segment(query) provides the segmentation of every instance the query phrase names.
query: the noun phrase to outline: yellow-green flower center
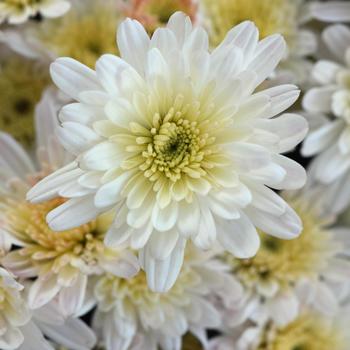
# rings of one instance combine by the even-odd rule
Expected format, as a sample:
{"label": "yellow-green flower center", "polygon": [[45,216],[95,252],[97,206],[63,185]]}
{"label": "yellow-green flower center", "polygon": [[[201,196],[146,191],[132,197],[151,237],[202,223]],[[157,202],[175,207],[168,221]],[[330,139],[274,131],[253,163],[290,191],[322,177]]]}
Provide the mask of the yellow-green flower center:
{"label": "yellow-green flower center", "polygon": [[181,172],[186,172],[189,165],[202,161],[204,154],[200,150],[207,143],[205,139],[207,135],[201,135],[196,121],[190,122],[181,118],[177,120],[172,118],[175,116],[170,112],[162,121],[159,115],[155,115],[153,126],[151,133],[154,139],[148,145],[147,150],[142,154],[146,159],[144,166],[148,168],[144,175],[151,177],[159,171],[165,174],[165,176],[175,182],[177,180],[181,178]]}
{"label": "yellow-green flower center", "polygon": [[326,268],[330,257],[336,253],[339,249],[338,244],[334,242],[332,233],[323,227],[326,225],[308,208],[301,202],[297,202],[292,204],[301,218],[303,223],[303,231],[299,237],[290,241],[282,240],[263,233],[261,233],[261,247],[256,256],[250,259],[236,259],[231,256],[226,257],[232,266],[235,273],[246,286],[253,288],[259,284],[263,284],[271,282],[276,283],[284,289],[304,277],[309,278],[317,277]]}
{"label": "yellow-green flower center", "polygon": [[119,15],[114,7],[109,6],[98,0],[95,4],[90,0],[83,9],[74,8],[60,19],[50,21],[42,24],[38,31],[38,35],[47,47],[53,51],[58,56],[65,56],[73,58],[92,68],[94,67],[97,59],[102,55],[108,53],[117,54],[115,38],[115,34],[119,19]]}
{"label": "yellow-green flower center", "polygon": [[34,140],[34,127],[33,122],[35,105],[39,102],[43,91],[49,82],[48,70],[38,66],[34,61],[12,56],[1,65],[0,84],[0,107],[0,129],[12,135],[18,141],[27,147],[32,145]]}
{"label": "yellow-green flower center", "polygon": [[91,222],[70,230],[59,232],[52,231],[48,226],[46,222],[46,217],[49,212],[63,203],[64,199],[58,198],[43,203],[33,204],[25,201],[21,202],[9,201],[8,205],[8,209],[5,216],[6,224],[16,238],[23,242],[22,247],[10,254],[17,254],[28,259],[32,265],[45,268],[49,266],[57,273],[64,266],[72,262],[72,259],[78,258],[88,265],[95,265],[97,256],[105,251],[103,240],[110,219],[107,215],[99,218]]}
{"label": "yellow-green flower center", "polygon": [[266,328],[257,350],[328,350],[332,349],[343,350],[347,349],[346,343],[344,338],[344,334],[341,329],[340,329],[329,320],[320,315],[308,312],[303,314],[287,326],[279,329],[274,329],[271,325]]}
{"label": "yellow-green flower center", "polygon": [[283,34],[287,41],[292,40],[296,34],[297,26],[299,0],[222,0],[201,0],[205,11],[209,19],[211,30],[211,42],[215,47],[222,40],[230,29],[241,22],[247,20],[253,21],[259,29],[260,35],[263,38],[269,35],[277,33]]}
{"label": "yellow-green flower center", "polygon": [[183,268],[177,281],[170,291],[166,293],[160,293],[152,292],[148,287],[145,273],[143,271],[139,272],[136,276],[130,279],[125,279],[110,275],[106,275],[100,279],[96,287],[95,293],[100,303],[100,307],[102,311],[108,311],[119,302],[122,302],[144,308],[150,307],[150,311],[154,305],[155,306],[165,302],[175,303],[180,307],[184,305],[188,305],[190,302],[189,296],[187,291],[196,286],[200,281],[199,275],[193,270],[189,268]]}

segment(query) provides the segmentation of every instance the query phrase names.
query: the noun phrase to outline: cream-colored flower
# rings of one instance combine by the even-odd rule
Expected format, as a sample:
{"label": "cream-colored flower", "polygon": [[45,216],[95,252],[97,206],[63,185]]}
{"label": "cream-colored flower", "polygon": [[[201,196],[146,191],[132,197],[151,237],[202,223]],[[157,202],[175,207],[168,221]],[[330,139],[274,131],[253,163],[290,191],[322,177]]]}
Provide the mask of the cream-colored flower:
{"label": "cream-colored flower", "polygon": [[0,144],[2,151],[0,157],[4,178],[0,184],[1,193],[0,200],[0,225],[2,229],[18,248],[8,253],[2,261],[5,266],[18,277],[25,278],[37,278],[29,290],[29,303],[32,308],[39,308],[51,300],[58,294],[62,312],[68,315],[77,311],[81,306],[84,298],[88,276],[94,274],[100,274],[106,271],[125,277],[132,275],[138,271],[138,264],[134,255],[127,251],[106,248],[103,242],[104,236],[111,222],[111,216],[107,213],[80,227],[63,232],[55,232],[48,228],[45,218],[48,212],[66,201],[62,197],[40,204],[31,204],[25,200],[25,194],[32,184],[64,163],[65,154],[62,149],[57,143],[53,132],[57,122],[55,118],[58,109],[52,92],[48,92],[37,108],[36,123],[38,130],[37,138],[39,143],[38,154],[42,163],[41,169],[36,169],[34,163],[20,146],[8,135],[0,132]]}
{"label": "cream-colored flower", "polygon": [[254,22],[258,28],[261,36],[263,38],[276,33],[282,34],[287,42],[288,51],[278,67],[278,73],[289,76],[289,80],[303,84],[308,82],[308,73],[311,68],[311,64],[306,57],[315,53],[317,44],[316,37],[311,31],[303,27],[308,18],[308,10],[305,0],[227,0],[200,0],[201,8],[204,15],[204,21],[209,28],[211,42],[215,46],[221,42],[229,29],[245,20],[250,20]]}
{"label": "cream-colored flower", "polygon": [[20,24],[26,21],[31,17],[35,16],[39,14],[45,17],[52,18],[58,17],[63,15],[69,10],[70,6],[69,1],[63,0],[2,0],[0,3],[0,23],[6,21],[10,24]]}
{"label": "cream-colored flower", "polygon": [[[185,264],[174,286],[166,293],[156,293],[149,290],[144,272],[128,280],[109,275],[100,278],[95,287],[95,292],[98,310],[95,316],[95,327],[106,350],[125,350],[129,349],[138,350],[176,349],[181,349],[182,337],[188,332],[192,332],[206,344],[205,328],[219,328],[221,321],[220,315],[214,305],[215,296],[220,296],[231,304],[237,303],[243,295],[239,285],[229,274],[227,266],[219,262],[210,254],[201,252],[189,246],[187,250]],[[154,278],[162,278],[159,276],[168,268],[167,264],[162,264]]]}
{"label": "cream-colored flower", "polygon": [[318,85],[310,89],[305,95],[303,101],[303,106],[306,111],[316,115],[320,121],[319,126],[310,132],[303,145],[302,152],[304,156],[316,156],[312,163],[310,174],[313,180],[324,185],[324,193],[328,203],[328,211],[338,213],[344,210],[350,203],[350,88],[350,29],[344,25],[331,25],[325,29],[322,35],[323,40],[331,55],[331,58],[320,59],[315,65],[312,72],[312,77]]}
{"label": "cream-colored flower", "polygon": [[[233,309],[227,312],[228,324],[240,324],[247,319],[253,319],[260,323],[270,319],[279,325],[287,324],[297,316],[300,310],[300,303],[298,299],[298,293],[300,289],[307,289],[314,308],[326,315],[333,315],[337,310],[340,285],[347,289],[350,285],[347,271],[350,267],[350,263],[345,257],[349,246],[350,236],[350,231],[343,228],[329,228],[334,220],[322,214],[322,203],[316,190],[304,191],[300,194],[285,193],[284,197],[300,216],[303,224],[303,230],[299,237],[291,241],[286,241],[261,233],[261,246],[256,256],[250,259],[239,260],[227,255],[226,261],[232,266],[232,271],[237,280],[241,282],[246,292],[246,301],[241,305],[235,305]],[[338,285],[338,292],[333,290],[334,283]]]}
{"label": "cream-colored flower", "polygon": [[189,16],[193,22],[195,21],[197,16],[198,4],[195,0],[133,0],[125,1],[121,0],[121,7],[125,16],[139,21],[144,26],[148,33],[152,34],[158,27],[165,26],[172,14],[178,11],[181,11]]}
{"label": "cream-colored flower", "polygon": [[14,278],[11,274],[1,267],[0,268],[0,347],[5,350],[18,348],[23,342],[24,338],[22,333],[20,327],[28,323],[31,316],[26,304],[21,295],[21,291],[24,287],[16,282]]}
{"label": "cream-colored flower", "polygon": [[326,317],[324,314],[318,312],[308,305],[304,304],[299,316],[291,322],[282,326],[278,326],[272,322],[268,322],[260,326],[248,325],[244,328],[229,330],[222,336],[213,339],[206,350],[297,350],[301,349],[316,350],[328,350],[332,349],[343,350],[347,350],[350,345],[350,338],[348,330],[349,320],[349,307],[347,303],[343,306],[336,315]]}
{"label": "cream-colored flower", "polygon": [[[301,229],[300,220],[293,210],[271,189],[298,188],[305,183],[305,172],[301,166],[281,154],[291,149],[302,140],[307,131],[305,119],[295,114],[279,114],[295,102],[300,93],[294,85],[281,85],[254,94],[255,89],[272,72],[284,53],[285,43],[280,35],[270,36],[259,42],[257,29],[253,23],[245,22],[231,30],[221,45],[214,52],[209,52],[207,34],[202,27],[193,27],[189,18],[179,12],[171,17],[166,28],[159,28],[150,39],[141,24],[128,18],[118,29],[118,43],[122,58],[106,54],[96,62],[96,72],[70,58],[60,58],[51,65],[52,78],[59,88],[78,102],[64,106],[59,115],[62,127],[57,131],[60,141],[76,158],[70,164],[39,182],[27,195],[34,203],[60,196],[71,198],[46,216],[52,230],[64,230],[84,224],[113,207],[117,214],[115,221],[106,237],[106,243],[111,246],[126,243],[143,254],[150,288],[157,291],[169,290],[181,268],[186,241],[190,239],[200,248],[209,249],[217,242],[238,258],[252,257],[257,251],[260,243],[256,227],[285,239],[297,237]],[[151,277],[158,265],[165,261],[172,261],[170,275],[156,281]]]}

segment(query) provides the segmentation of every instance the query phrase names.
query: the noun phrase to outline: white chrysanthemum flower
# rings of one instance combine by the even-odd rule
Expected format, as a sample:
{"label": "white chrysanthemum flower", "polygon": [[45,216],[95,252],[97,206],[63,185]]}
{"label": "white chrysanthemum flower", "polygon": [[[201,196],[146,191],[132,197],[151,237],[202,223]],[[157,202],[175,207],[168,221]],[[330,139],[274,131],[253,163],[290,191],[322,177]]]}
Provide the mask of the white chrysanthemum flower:
{"label": "white chrysanthemum flower", "polygon": [[[57,132],[61,142],[77,159],[40,182],[28,193],[28,199],[35,203],[58,196],[69,197],[68,201],[48,214],[47,219],[52,230],[64,230],[81,225],[93,219],[102,212],[115,208],[117,215],[105,241],[109,245],[127,243],[134,249],[141,250],[150,288],[156,291],[170,290],[181,268],[186,241],[190,239],[201,249],[210,249],[216,241],[236,257],[245,258],[255,255],[260,245],[256,227],[284,239],[292,239],[301,232],[301,222],[297,215],[270,187],[277,189],[292,189],[301,187],[305,181],[305,170],[294,161],[280,154],[290,150],[303,139],[307,131],[306,119],[294,114],[278,115],[295,102],[300,92],[292,85],[281,85],[254,94],[255,88],[269,76],[284,54],[285,44],[281,35],[273,35],[259,42],[257,29],[252,22],[245,22],[231,30],[218,48],[209,53],[207,33],[200,27],[193,28],[189,19],[179,12],[171,17],[167,27],[158,29],[150,39],[141,25],[136,21],[128,19],[121,24],[118,33],[118,44],[122,58],[110,55],[103,55],[96,64],[96,72],[70,58],[61,58],[51,65],[52,77],[59,88],[78,102],[64,106],[59,115],[62,126]],[[168,274],[154,280],[158,266],[166,261],[170,264]]]}
{"label": "white chrysanthemum flower", "polygon": [[[63,346],[68,350],[92,350],[96,344],[96,337],[93,331],[87,326],[85,322],[76,317],[67,317],[63,315],[57,300],[53,300],[53,301],[40,308],[33,311],[32,322],[27,325],[24,332],[25,338],[25,342],[18,350],[28,350],[29,348],[27,341],[27,337],[33,339],[31,345],[33,350],[52,350],[56,349],[56,345]],[[49,340],[50,344],[44,340],[43,333]],[[45,343],[41,344],[40,341]]]}
{"label": "white chrysanthemum flower", "polygon": [[111,221],[111,215],[107,213],[80,227],[63,232],[55,232],[48,228],[45,218],[48,212],[64,202],[63,197],[39,204],[33,204],[25,201],[25,195],[29,188],[41,178],[64,164],[65,154],[53,135],[53,128],[57,125],[56,114],[58,109],[51,92],[48,92],[37,108],[36,118],[39,162],[41,161],[41,168],[37,169],[32,161],[18,143],[5,133],[0,133],[0,138],[2,175],[0,185],[0,229],[18,248],[9,252],[1,262],[18,277],[25,278],[37,278],[29,290],[29,303],[31,308],[39,308],[51,300],[58,294],[62,312],[68,315],[73,313],[80,308],[84,298],[88,276],[92,274],[101,274],[107,271],[124,277],[128,277],[138,272],[138,263],[136,257],[130,252],[126,250],[108,248],[104,246],[103,240]]}
{"label": "white chrysanthemum flower", "polygon": [[25,22],[31,17],[35,16],[39,14],[45,17],[52,18],[58,17],[63,15],[70,9],[70,5],[69,1],[63,0],[2,0],[0,3],[0,23],[6,21],[10,24],[20,24]]}
{"label": "white chrysanthemum flower", "polygon": [[203,20],[208,26],[212,44],[216,46],[222,41],[228,31],[234,26],[245,20],[250,20],[254,22],[258,28],[261,37],[263,38],[276,33],[279,33],[283,35],[287,43],[288,50],[277,69],[278,77],[285,80],[294,81],[300,84],[304,84],[308,83],[308,75],[312,66],[307,57],[315,53],[317,46],[317,40],[315,34],[304,25],[310,20],[309,7],[305,0],[236,0],[199,0],[203,14]]}
{"label": "white chrysanthemum flower", "polygon": [[333,25],[325,29],[322,36],[325,43],[333,56],[334,60],[323,59],[317,62],[313,69],[312,75],[314,79],[320,86],[311,89],[304,95],[303,106],[306,111],[315,114],[324,114],[329,117],[323,123],[309,134],[302,147],[302,153],[306,156],[316,156],[311,169],[311,175],[317,181],[326,185],[325,194],[330,204],[329,211],[340,212],[349,204],[350,200],[350,87],[350,29],[343,25]]}
{"label": "white chrysanthemum flower", "polygon": [[[226,261],[232,266],[232,272],[245,289],[246,301],[241,305],[235,305],[232,310],[226,310],[227,321],[231,326],[239,324],[249,319],[256,321],[260,323],[272,319],[277,325],[283,325],[288,323],[298,316],[300,309],[300,303],[298,299],[298,293],[301,288],[307,289],[314,308],[326,315],[333,315],[337,312],[339,291],[348,289],[350,285],[349,273],[350,263],[347,258],[350,240],[350,231],[344,228],[329,228],[334,220],[322,214],[322,204],[319,198],[319,192],[309,190],[309,192],[285,194],[285,198],[300,216],[303,223],[303,230],[300,236],[292,241],[283,241],[265,234],[261,234],[261,247],[256,256],[250,259],[239,260],[227,255]],[[338,287],[334,291],[334,285]]]}
{"label": "white chrysanthemum flower", "polygon": [[21,326],[23,326],[29,322],[31,316],[26,304],[21,295],[21,291],[24,287],[16,282],[13,276],[4,269],[0,267],[0,348],[5,350],[10,349],[16,349],[23,343],[24,337],[20,329]]}
{"label": "white chrysanthemum flower", "polygon": [[14,280],[14,276],[0,266],[0,346],[2,350],[26,350],[31,349],[50,350],[54,349],[44,336],[67,346],[72,350],[90,350],[96,342],[95,336],[92,332],[81,320],[71,318],[65,319],[60,315],[58,306],[52,303],[36,311],[32,314],[29,310],[22,292],[24,287]]}
{"label": "white chrysanthemum flower", "polygon": [[349,349],[350,343],[350,338],[348,330],[349,321],[349,306],[345,306],[339,313],[333,317],[327,317],[321,314],[309,307],[304,307],[300,315],[292,322],[286,325],[280,327],[272,323],[268,323],[261,327],[248,327],[240,337],[228,335],[212,340],[207,350],[297,350],[301,349],[316,350],[328,350],[332,349],[341,350],[345,350]]}
{"label": "white chrysanthemum flower", "polygon": [[6,28],[0,36],[0,41],[4,42],[14,50],[26,56],[32,57],[49,62],[58,57],[71,57],[93,68],[96,61],[102,54],[106,53],[119,54],[115,42],[115,33],[117,25],[121,21],[122,15],[117,5],[117,0],[86,0],[82,1],[74,0],[70,11],[64,17],[49,21],[43,21],[32,26],[28,26],[20,30],[14,30],[11,28]]}
{"label": "white chrysanthemum flower", "polygon": [[[94,322],[103,344],[107,350],[145,349],[150,350],[165,349],[181,349],[183,335],[187,332],[192,332],[206,344],[205,328],[218,328],[221,323],[220,314],[214,306],[213,300],[219,296],[230,304],[237,303],[243,295],[239,284],[228,274],[228,267],[215,259],[212,254],[204,253],[188,245],[186,252],[186,261],[177,281],[173,287],[166,293],[157,293],[149,290],[144,272],[129,280],[107,275],[98,280],[95,287],[95,294],[97,301],[97,312]],[[163,264],[157,273],[161,274],[167,267]],[[160,278],[156,274],[153,278]]]}

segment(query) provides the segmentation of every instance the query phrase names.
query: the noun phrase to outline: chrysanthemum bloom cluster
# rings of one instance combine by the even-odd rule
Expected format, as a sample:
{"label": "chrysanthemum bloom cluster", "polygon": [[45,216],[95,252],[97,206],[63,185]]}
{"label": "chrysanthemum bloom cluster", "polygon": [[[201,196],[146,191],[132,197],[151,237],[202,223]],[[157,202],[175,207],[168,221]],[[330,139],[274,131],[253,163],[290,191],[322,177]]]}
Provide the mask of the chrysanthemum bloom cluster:
{"label": "chrysanthemum bloom cluster", "polygon": [[349,288],[348,274],[349,262],[346,257],[350,232],[339,227],[330,229],[333,219],[322,213],[320,194],[315,190],[304,191],[304,193],[285,193],[284,196],[300,216],[303,223],[303,231],[299,237],[289,242],[261,233],[261,247],[256,256],[250,259],[239,260],[229,256],[225,258],[232,267],[233,273],[246,289],[246,299],[242,305],[234,305],[233,309],[228,312],[229,324],[239,323],[249,319],[257,321],[272,319],[275,324],[282,325],[288,324],[299,314],[300,308],[298,293],[300,289],[308,290],[309,296],[315,309],[327,315],[334,315],[338,310],[337,293],[332,289],[335,283],[340,288]]}
{"label": "chrysanthemum bloom cluster", "polygon": [[335,212],[339,212],[345,209],[349,203],[350,165],[349,159],[350,149],[350,62],[349,58],[350,48],[350,29],[343,25],[332,25],[324,30],[322,37],[334,59],[324,59],[317,62],[312,70],[313,77],[320,86],[315,87],[307,92],[303,101],[303,105],[306,111],[317,114],[321,120],[320,126],[309,134],[303,146],[302,151],[305,156],[317,155],[314,161],[312,171],[315,180],[329,186],[328,197],[333,206],[329,209]]}
{"label": "chrysanthemum bloom cluster", "polygon": [[157,350],[159,345],[162,349],[180,349],[182,345],[182,336],[190,331],[204,341],[206,328],[218,328],[221,323],[221,316],[215,307],[212,299],[215,295],[222,297],[227,305],[237,303],[242,296],[239,284],[235,282],[229,274],[227,266],[214,259],[213,254],[200,252],[190,245],[186,251],[186,264],[175,284],[168,293],[156,293],[149,290],[144,272],[128,280],[106,275],[98,280],[95,288],[98,310],[95,320],[96,327],[107,350],[133,349]]}
{"label": "chrysanthemum bloom cluster", "polygon": [[49,18],[53,18],[61,16],[69,10],[70,6],[69,1],[63,0],[2,0],[0,3],[0,23],[6,21],[10,24],[20,24],[37,15],[41,15]]}
{"label": "chrysanthemum bloom cluster", "polygon": [[[308,126],[303,118],[294,114],[277,115],[293,104],[300,93],[294,85],[284,85],[254,93],[255,88],[271,73],[284,54],[285,43],[281,36],[273,35],[259,42],[257,29],[252,22],[245,22],[230,31],[221,45],[210,54],[206,32],[201,27],[193,28],[189,18],[177,12],[170,18],[167,28],[157,30],[150,39],[138,21],[126,20],[118,29],[118,44],[122,59],[111,55],[103,55],[96,64],[96,72],[72,59],[61,58],[51,65],[51,73],[56,85],[78,102],[63,107],[59,117],[63,127],[57,132],[61,142],[77,159],[40,182],[28,194],[28,199],[35,203],[59,196],[70,197],[67,202],[50,212],[47,217],[50,227],[55,230],[66,230],[83,224],[112,208],[117,213],[115,221],[106,237],[107,245],[127,243],[134,249],[140,250],[150,289],[157,291],[167,291],[173,285],[182,265],[186,240],[191,239],[199,248],[208,249],[216,242],[238,258],[252,257],[259,249],[259,236],[256,231],[256,226],[268,233],[286,239],[295,238],[300,232],[302,223],[294,211],[274,192],[268,188],[298,188],[305,183],[304,169],[295,162],[280,154],[293,148],[305,135]],[[170,265],[169,270],[156,280],[152,277],[165,262]]]}
{"label": "chrysanthemum bloom cluster", "polygon": [[349,321],[348,306],[339,314],[337,318],[331,317],[326,317],[311,308],[304,307],[297,319],[287,325],[279,327],[271,323],[267,323],[263,328],[255,328],[251,327],[244,331],[242,335],[236,339],[229,336],[217,338],[209,346],[208,350],[229,350],[233,349],[242,350],[292,350],[296,349],[327,350],[331,349],[344,350],[349,349],[350,341],[347,326]]}
{"label": "chrysanthemum bloom cluster", "polygon": [[10,236],[17,248],[6,255],[1,262],[16,275],[22,278],[37,278],[29,289],[29,305],[34,309],[44,306],[58,294],[61,310],[67,315],[73,314],[81,308],[84,301],[88,275],[95,274],[101,274],[106,271],[125,277],[129,277],[138,272],[138,263],[134,255],[126,250],[108,249],[103,243],[104,236],[111,221],[108,213],[80,227],[64,232],[55,232],[48,228],[46,221],[46,216],[48,212],[65,201],[62,197],[40,204],[32,204],[25,201],[25,194],[28,189],[41,178],[65,162],[65,156],[63,150],[58,145],[53,135],[53,128],[57,122],[54,118],[57,110],[52,102],[53,92],[48,92],[37,109],[36,122],[39,134],[38,156],[42,163],[41,168],[36,169],[34,164],[21,147],[8,134],[0,133],[0,143],[3,153],[0,157],[4,179],[0,184],[1,193],[0,204],[1,211],[0,216],[1,230]]}
{"label": "chrysanthemum bloom cluster", "polygon": [[307,56],[314,55],[317,45],[317,39],[313,32],[302,26],[310,19],[309,10],[306,1],[302,0],[258,0],[219,0],[215,1],[207,0],[200,0],[201,7],[204,14],[204,20],[207,24],[209,28],[210,38],[213,45],[218,45],[223,39],[228,31],[234,26],[247,19],[253,21],[258,28],[261,36],[263,38],[276,33],[281,33],[284,37],[287,43],[288,48],[278,69],[281,78],[304,84],[308,81],[308,73],[311,68],[311,63],[307,60]]}

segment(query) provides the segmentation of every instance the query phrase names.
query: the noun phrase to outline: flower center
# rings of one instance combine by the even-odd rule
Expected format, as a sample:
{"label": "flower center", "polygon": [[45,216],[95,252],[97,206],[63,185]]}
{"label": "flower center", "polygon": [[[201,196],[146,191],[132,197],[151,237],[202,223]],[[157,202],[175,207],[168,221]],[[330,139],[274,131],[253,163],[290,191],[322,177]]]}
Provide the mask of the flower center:
{"label": "flower center", "polygon": [[181,178],[181,172],[185,172],[188,166],[196,162],[200,162],[204,157],[200,152],[201,147],[205,142],[204,138],[200,136],[200,131],[195,121],[191,122],[185,119],[173,119],[174,115],[171,111],[161,123],[160,116],[156,115],[153,122],[154,127],[152,128],[151,133],[153,136],[153,141],[148,146],[147,150],[142,154],[146,159],[145,164],[149,164],[147,176],[151,177],[158,172],[164,173],[166,177],[170,179],[174,182]]}
{"label": "flower center", "polygon": [[46,217],[49,212],[60,205],[64,203],[65,199],[57,198],[46,202],[37,204],[33,204],[25,201],[20,203],[16,202],[11,203],[5,217],[7,226],[13,234],[24,245],[17,251],[21,256],[25,256],[35,265],[47,264],[49,261],[54,265],[53,269],[58,271],[60,267],[70,262],[73,257],[79,257],[85,264],[92,265],[96,264],[96,256],[104,251],[104,247],[103,240],[105,231],[105,227],[109,218],[105,217],[101,217],[89,223],[83,225],[77,228],[61,232],[52,231],[48,226],[46,222]]}
{"label": "flower center", "polygon": [[66,56],[71,57],[94,69],[96,61],[102,54],[107,53],[118,54],[115,45],[115,32],[119,17],[116,9],[101,1],[90,2],[81,7],[74,8],[64,16],[62,18],[42,23],[42,27],[37,32],[42,41],[58,56]]}
{"label": "flower center", "polygon": [[10,134],[15,137],[17,141],[28,147],[32,145],[34,137],[33,115],[35,106],[39,101],[43,90],[50,80],[45,70],[35,65],[32,61],[17,57],[12,57],[2,65],[0,80],[0,103],[1,107],[0,114],[0,129]]}
{"label": "flower center", "polygon": [[230,256],[226,257],[233,268],[233,269],[244,285],[250,288],[254,288],[261,284],[271,283],[278,283],[281,288],[286,288],[303,277],[317,277],[327,266],[329,259],[341,249],[333,239],[332,233],[324,228],[325,224],[309,209],[300,202],[292,205],[303,221],[303,231],[299,237],[290,241],[281,240],[261,232],[261,247],[256,256],[250,259],[236,259]]}
{"label": "flower center", "polygon": [[171,290],[165,294],[150,291],[148,287],[145,273],[142,271],[138,273],[135,277],[128,279],[119,278],[109,274],[102,277],[98,283],[95,292],[96,296],[100,303],[99,305],[102,311],[108,311],[120,301],[137,305],[142,309],[142,307],[152,307],[163,302],[176,302],[176,304],[180,306],[189,304],[190,300],[186,295],[186,290],[196,286],[200,283],[200,277],[195,271],[189,268],[187,268],[182,270],[178,280]]}
{"label": "flower center", "polygon": [[308,312],[302,315],[293,322],[284,328],[276,329],[269,324],[264,331],[259,345],[257,350],[313,350],[346,349],[344,335],[338,327],[322,317],[322,316]]}
{"label": "flower center", "polygon": [[297,17],[298,1],[280,0],[219,0],[215,1],[209,0],[204,0],[204,7],[210,19],[212,44],[215,46],[220,43],[230,29],[241,22],[247,20],[253,21],[259,29],[260,36],[263,38],[276,33],[280,33],[286,38],[287,42],[294,37],[297,25]]}

